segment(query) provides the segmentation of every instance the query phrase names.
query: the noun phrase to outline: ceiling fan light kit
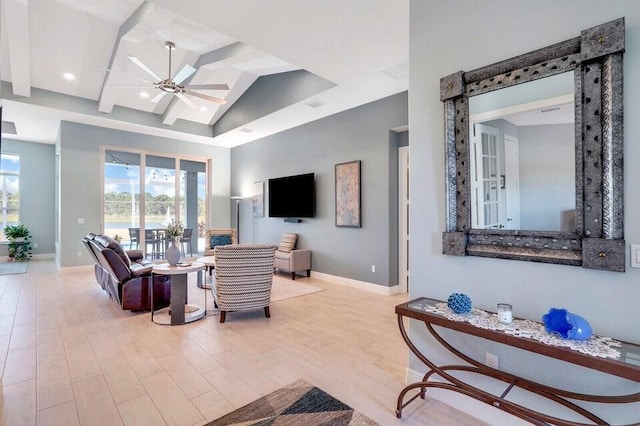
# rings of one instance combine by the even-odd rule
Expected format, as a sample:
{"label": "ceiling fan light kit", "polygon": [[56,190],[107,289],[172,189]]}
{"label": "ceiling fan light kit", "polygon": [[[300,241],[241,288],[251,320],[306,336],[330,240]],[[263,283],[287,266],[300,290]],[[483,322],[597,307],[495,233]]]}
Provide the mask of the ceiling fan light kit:
{"label": "ceiling fan light kit", "polygon": [[[131,61],[153,78],[154,81],[147,81],[150,83],[161,92],[149,101],[153,103],[157,103],[163,98],[166,93],[174,94],[180,100],[192,108],[196,108],[199,106],[185,95],[193,96],[223,105],[228,101],[224,99],[203,94],[192,91],[195,90],[229,90],[228,84],[212,84],[182,85],[180,84],[195,72],[195,68],[188,64],[183,67],[172,79],[171,76],[172,65],[171,60],[171,52],[176,48],[174,43],[170,41],[165,41],[165,48],[169,51],[168,74],[168,78],[163,79],[156,73],[139,59],[133,56],[127,56]],[[148,80],[143,80],[138,78],[138,80],[146,81]]]}

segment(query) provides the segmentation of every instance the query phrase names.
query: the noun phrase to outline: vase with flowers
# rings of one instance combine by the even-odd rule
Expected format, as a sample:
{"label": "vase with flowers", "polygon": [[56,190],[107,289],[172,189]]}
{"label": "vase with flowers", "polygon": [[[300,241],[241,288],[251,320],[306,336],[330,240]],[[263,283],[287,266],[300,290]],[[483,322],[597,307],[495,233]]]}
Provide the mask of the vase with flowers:
{"label": "vase with flowers", "polygon": [[184,227],[182,222],[175,222],[173,219],[172,222],[166,226],[166,232],[167,238],[171,241],[165,252],[165,258],[170,266],[176,266],[180,258],[180,250],[176,244],[178,238],[182,237],[184,231]]}

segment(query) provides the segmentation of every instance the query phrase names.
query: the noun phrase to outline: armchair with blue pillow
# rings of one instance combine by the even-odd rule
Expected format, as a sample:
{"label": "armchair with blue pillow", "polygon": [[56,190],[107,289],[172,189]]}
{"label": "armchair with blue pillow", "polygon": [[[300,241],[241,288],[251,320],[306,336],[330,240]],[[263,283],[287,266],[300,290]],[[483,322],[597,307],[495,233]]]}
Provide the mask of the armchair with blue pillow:
{"label": "armchair with blue pillow", "polygon": [[218,246],[237,244],[237,234],[235,229],[227,228],[222,228],[218,229],[211,229],[207,230],[205,237],[206,247],[205,246],[204,256],[213,256],[215,247]]}

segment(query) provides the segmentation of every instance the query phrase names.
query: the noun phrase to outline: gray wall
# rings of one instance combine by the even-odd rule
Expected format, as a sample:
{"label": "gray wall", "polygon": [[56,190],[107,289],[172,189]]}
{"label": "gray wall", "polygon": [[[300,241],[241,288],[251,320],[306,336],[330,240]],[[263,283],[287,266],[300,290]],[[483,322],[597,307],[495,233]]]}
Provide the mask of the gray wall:
{"label": "gray wall", "polygon": [[[316,182],[316,216],[299,223],[285,223],[282,218],[268,218],[268,201],[265,201],[265,218],[253,218],[250,213],[251,203],[247,200],[241,203],[240,237],[242,241],[279,243],[283,232],[299,233],[299,247],[312,249],[312,267],[314,271],[387,286],[397,284],[397,220],[391,217],[397,214],[397,193],[397,171],[397,157],[398,135],[389,130],[407,124],[407,93],[402,93],[247,144],[231,149],[231,186],[233,195],[250,195],[255,181],[265,181],[265,200],[268,200],[267,183],[269,178],[314,172]],[[339,228],[335,226],[334,173],[335,164],[355,160],[362,160],[362,228]],[[371,265],[376,265],[376,273],[371,273]],[[390,252],[396,253],[391,265]]]}
{"label": "gray wall", "polygon": [[[63,121],[61,125],[59,144],[60,148],[60,193],[59,204],[60,211],[59,228],[59,251],[58,261],[62,267],[90,264],[91,260],[82,243],[81,238],[89,232],[100,231],[102,222],[101,201],[101,171],[103,167],[100,156],[101,145],[145,150],[151,153],[192,155],[212,158],[213,162],[210,192],[211,203],[209,211],[209,225],[219,227],[229,226],[229,168],[230,150],[226,148],[213,147],[201,144],[122,131]],[[80,226],[77,222],[77,218],[85,218],[85,224]],[[83,257],[77,257],[79,252]]]}
{"label": "gray wall", "polygon": [[[640,180],[640,144],[635,142],[640,132],[640,121],[633,118],[640,115],[640,47],[640,8],[635,0],[606,1],[594,0],[587,2],[580,0],[521,2],[458,0],[419,0],[410,3],[410,79],[409,118],[411,157],[411,297],[427,296],[444,300],[454,291],[468,294],[476,307],[495,311],[497,302],[512,303],[515,316],[537,320],[552,307],[564,307],[588,319],[596,333],[627,341],[640,342],[638,302],[640,298],[640,269],[628,269],[626,274],[583,269],[578,267],[472,257],[442,256],[441,236],[445,226],[443,106],[439,99],[439,79],[460,70],[470,70],[581,35],[580,30],[626,16],[626,47],[624,71],[625,141],[625,237],[628,244],[640,242],[640,224],[636,212],[640,211],[640,192],[633,190],[633,182]],[[621,394],[639,391],[637,384],[609,377],[589,370],[464,335],[451,338],[467,353],[482,361],[486,351],[499,355],[501,369],[565,388],[589,392]],[[440,349],[421,324],[411,323],[410,334],[420,349],[437,362],[454,363],[451,356]],[[615,424],[638,421],[639,404],[628,404],[624,406],[607,405],[589,406]],[[515,424],[512,420],[505,422],[499,411],[485,404],[469,405],[470,412],[493,415],[490,424]],[[413,355],[410,359],[410,368],[422,373],[427,370]],[[451,397],[437,391],[432,394]]]}
{"label": "gray wall", "polygon": [[316,94],[327,90],[335,86],[335,84],[305,70],[298,70],[259,77],[253,84],[225,113],[213,126],[213,136],[219,135],[293,104],[308,98]]}
{"label": "gray wall", "polygon": [[[53,145],[14,140],[3,138],[2,143],[2,153],[20,154],[20,220],[30,229],[32,236],[32,245],[38,245],[33,250],[33,254],[54,253],[54,205],[55,187],[54,180],[55,150]],[[3,244],[0,248],[0,255],[7,255],[7,246]]]}
{"label": "gray wall", "polygon": [[520,181],[521,229],[542,230],[558,230],[573,232],[575,228],[575,221],[572,229],[566,229],[567,222],[562,212],[575,210],[575,147],[574,124],[561,124],[563,125],[523,126],[518,128]]}

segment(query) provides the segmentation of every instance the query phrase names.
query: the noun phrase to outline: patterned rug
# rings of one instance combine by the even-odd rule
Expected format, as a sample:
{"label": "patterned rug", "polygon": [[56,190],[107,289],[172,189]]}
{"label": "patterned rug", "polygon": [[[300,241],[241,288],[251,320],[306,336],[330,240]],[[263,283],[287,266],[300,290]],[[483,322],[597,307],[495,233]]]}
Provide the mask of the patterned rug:
{"label": "patterned rug", "polygon": [[339,426],[377,426],[378,424],[325,392],[303,380],[292,383],[207,424],[206,426],[251,426],[275,426],[279,425],[296,426],[326,425]]}
{"label": "patterned rug", "polygon": [[21,274],[26,273],[29,262],[26,261],[22,262],[14,261],[10,261],[12,262],[0,263],[0,275],[4,275]]}

